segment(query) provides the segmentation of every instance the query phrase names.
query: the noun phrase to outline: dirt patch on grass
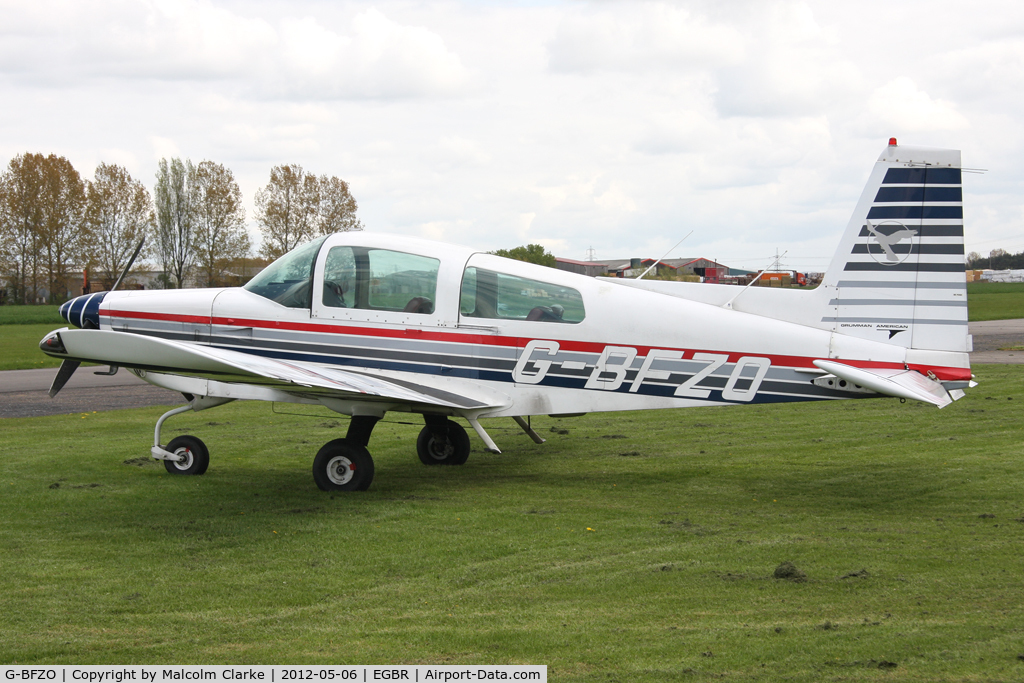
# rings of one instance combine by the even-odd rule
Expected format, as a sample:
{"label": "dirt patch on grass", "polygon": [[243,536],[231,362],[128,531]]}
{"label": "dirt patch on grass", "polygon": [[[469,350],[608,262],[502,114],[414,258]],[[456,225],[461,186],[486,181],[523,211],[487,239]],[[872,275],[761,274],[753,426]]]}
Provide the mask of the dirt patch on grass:
{"label": "dirt patch on grass", "polygon": [[780,580],[785,580],[795,582],[805,582],[807,578],[806,574],[795,566],[792,562],[786,561],[777,566],[773,573],[773,578]]}
{"label": "dirt patch on grass", "polygon": [[706,527],[693,523],[688,518],[681,521],[664,519],[658,522],[659,525],[690,533],[696,536],[705,536],[717,533],[714,529]]}
{"label": "dirt patch on grass", "polygon": [[859,578],[867,578],[871,575],[869,573],[865,568],[860,570],[848,573],[840,577],[840,579]]}

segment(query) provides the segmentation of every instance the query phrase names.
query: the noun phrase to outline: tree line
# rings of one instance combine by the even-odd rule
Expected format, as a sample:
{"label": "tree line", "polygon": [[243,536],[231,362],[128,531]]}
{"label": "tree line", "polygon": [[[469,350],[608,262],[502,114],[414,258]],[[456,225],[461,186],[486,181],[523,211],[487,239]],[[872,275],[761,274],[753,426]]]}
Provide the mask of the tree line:
{"label": "tree line", "polygon": [[[253,255],[241,191],[230,168],[212,161],[193,162],[176,158],[159,160],[153,192],[120,165],[99,163],[91,180],[85,179],[64,156],[25,153],[13,158],[0,176],[0,300],[4,303],[59,303],[80,293],[77,278],[87,268],[92,280],[108,290],[127,265],[140,239],[147,238],[140,258],[154,261],[163,271],[157,287],[180,288],[192,282],[204,287],[224,284],[225,271]],[[339,177],[307,173],[299,164],[285,164],[272,168],[269,182],[255,193],[255,218],[263,239],[258,254],[271,261],[314,236],[362,229],[348,184]]]}
{"label": "tree line", "polygon": [[993,269],[998,270],[1007,270],[1024,269],[1024,251],[1017,254],[1012,254],[1000,248],[989,251],[991,253],[987,256],[983,256],[975,251],[970,252],[967,257],[967,268],[973,270]]}

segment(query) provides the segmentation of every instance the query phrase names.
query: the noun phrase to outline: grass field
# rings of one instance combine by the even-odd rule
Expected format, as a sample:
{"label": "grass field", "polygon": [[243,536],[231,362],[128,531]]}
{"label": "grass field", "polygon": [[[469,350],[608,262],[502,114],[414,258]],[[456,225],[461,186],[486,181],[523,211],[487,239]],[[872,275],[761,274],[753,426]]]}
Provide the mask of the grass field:
{"label": "grass field", "polygon": [[0,347],[3,351],[0,355],[0,371],[49,367],[57,368],[60,364],[60,360],[44,355],[39,349],[39,342],[47,333],[62,326],[54,323],[44,323],[42,324],[20,324],[0,325]]}
{"label": "grass field", "polygon": [[67,324],[58,313],[59,306],[41,305],[43,306],[0,306],[0,325],[12,325],[47,324],[59,326]]}
{"label": "grass field", "polygon": [[997,283],[977,282],[967,284],[968,293],[969,320],[974,321],[1024,318],[1024,283]]}
{"label": "grass field", "polygon": [[0,350],[0,371],[48,367],[59,367],[60,361],[46,356],[39,351],[38,343],[48,332],[68,324],[59,315],[57,306],[0,306]]}
{"label": "grass field", "polygon": [[[187,431],[205,439],[213,455],[209,473],[199,478],[172,477],[146,456],[158,408],[56,417],[0,420],[0,573],[0,663],[546,663],[554,681],[792,680],[899,681],[1021,680],[1024,675],[1024,498],[1024,429],[1020,417],[1024,367],[979,366],[980,386],[944,411],[895,399],[617,414],[533,421],[549,443],[535,446],[508,421],[487,422],[505,454],[474,453],[463,468],[424,468],[413,453],[418,426],[382,423],[371,442],[378,474],[370,492],[334,496],[315,490],[309,469],[320,444],[343,434],[345,419],[276,415],[268,404],[242,403],[173,418],[165,428],[166,439]],[[774,579],[773,570],[786,560],[807,574],[804,582]]]}

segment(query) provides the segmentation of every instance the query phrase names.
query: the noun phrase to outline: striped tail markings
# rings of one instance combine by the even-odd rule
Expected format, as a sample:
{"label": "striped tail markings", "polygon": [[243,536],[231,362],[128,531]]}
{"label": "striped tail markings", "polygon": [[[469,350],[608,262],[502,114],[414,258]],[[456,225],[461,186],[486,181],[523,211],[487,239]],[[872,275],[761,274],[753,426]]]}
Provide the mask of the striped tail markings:
{"label": "striped tail markings", "polygon": [[890,146],[880,155],[822,285],[832,289],[822,323],[831,325],[834,332],[920,349],[966,351],[968,347],[961,164],[959,151]]}

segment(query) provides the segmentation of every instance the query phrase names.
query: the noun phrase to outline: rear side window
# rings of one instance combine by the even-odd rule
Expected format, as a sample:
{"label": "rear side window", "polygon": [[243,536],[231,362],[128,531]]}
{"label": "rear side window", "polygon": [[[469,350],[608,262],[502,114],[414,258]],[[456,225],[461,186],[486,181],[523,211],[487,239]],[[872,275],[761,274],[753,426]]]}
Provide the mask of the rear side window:
{"label": "rear side window", "polygon": [[461,292],[460,313],[466,317],[564,323],[579,323],[585,318],[585,311],[582,297],[576,289],[545,282],[472,267],[465,269]]}

